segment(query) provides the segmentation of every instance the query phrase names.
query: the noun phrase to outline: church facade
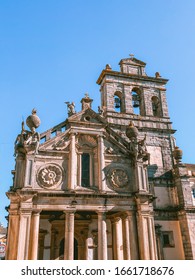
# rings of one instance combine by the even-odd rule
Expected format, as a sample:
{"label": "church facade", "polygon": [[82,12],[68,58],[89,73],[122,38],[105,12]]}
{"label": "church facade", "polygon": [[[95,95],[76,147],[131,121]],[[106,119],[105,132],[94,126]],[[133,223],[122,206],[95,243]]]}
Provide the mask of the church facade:
{"label": "church facade", "polygon": [[146,75],[145,69],[146,63],[132,57],[120,60],[120,71],[114,71],[108,64],[98,78],[97,83],[100,87],[101,97],[101,104],[96,113],[92,108],[92,100],[87,93],[82,99],[80,112],[76,113],[74,103],[67,102],[68,116],[66,120],[45,132],[39,134],[36,130],[41,123],[35,108],[25,122],[30,130],[26,130],[24,122],[15,143],[16,164],[13,172],[14,184],[7,193],[10,202],[8,220],[8,230],[6,260],[57,260],[61,259],[72,260],[188,260],[195,259],[195,165],[182,163],[182,152],[176,145],[171,121],[169,116],[166,95],[166,84],[168,80],[161,77],[158,71],[153,78]]}

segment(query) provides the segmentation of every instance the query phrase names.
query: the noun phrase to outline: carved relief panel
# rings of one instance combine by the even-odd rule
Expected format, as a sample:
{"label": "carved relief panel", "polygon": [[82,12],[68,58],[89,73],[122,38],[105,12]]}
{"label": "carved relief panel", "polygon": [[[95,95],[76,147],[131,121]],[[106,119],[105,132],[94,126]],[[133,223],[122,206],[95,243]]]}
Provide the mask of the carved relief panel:
{"label": "carved relief panel", "polygon": [[117,163],[112,163],[108,165],[107,165],[105,169],[106,176],[107,180],[107,187],[111,190],[117,191],[118,192],[122,192],[131,191],[132,187],[131,188],[133,181],[133,173],[131,169],[123,164],[124,165]]}
{"label": "carved relief panel", "polygon": [[37,173],[37,181],[40,187],[42,187],[48,189],[53,189],[58,187],[62,181],[64,174],[64,173],[62,169],[59,165],[55,164],[47,164],[39,169]]}

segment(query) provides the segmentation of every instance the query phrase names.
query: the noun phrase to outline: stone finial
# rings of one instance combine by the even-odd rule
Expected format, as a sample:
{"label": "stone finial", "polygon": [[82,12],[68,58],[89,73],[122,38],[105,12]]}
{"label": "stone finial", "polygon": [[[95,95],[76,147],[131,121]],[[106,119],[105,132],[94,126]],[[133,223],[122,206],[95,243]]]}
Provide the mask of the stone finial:
{"label": "stone finial", "polygon": [[155,75],[156,78],[160,78],[161,76],[159,72],[156,72]]}
{"label": "stone finial", "polygon": [[91,105],[93,101],[94,100],[90,98],[88,93],[85,93],[85,97],[81,99],[83,100],[81,100],[82,106],[82,110],[88,110],[86,109],[91,108]]}
{"label": "stone finial", "polygon": [[105,69],[107,70],[111,70],[112,69],[110,65],[108,64],[107,63]]}
{"label": "stone finial", "polygon": [[130,58],[133,59],[134,58],[134,54],[130,53],[132,54],[129,54]]}
{"label": "stone finial", "polygon": [[37,110],[34,108],[33,107],[32,113],[31,115],[27,117],[26,122],[27,126],[29,127],[31,131],[39,127],[40,123],[41,123],[40,119],[37,115],[36,112],[37,114]]}
{"label": "stone finial", "polygon": [[136,138],[137,138],[138,134],[138,130],[134,125],[132,121],[130,121],[130,123],[128,127],[126,129],[126,134],[129,139]]}

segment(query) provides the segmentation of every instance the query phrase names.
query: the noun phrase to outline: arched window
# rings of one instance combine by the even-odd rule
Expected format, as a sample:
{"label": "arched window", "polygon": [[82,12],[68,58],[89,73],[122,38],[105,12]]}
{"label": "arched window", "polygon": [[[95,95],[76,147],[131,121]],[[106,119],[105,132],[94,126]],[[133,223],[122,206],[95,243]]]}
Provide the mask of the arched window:
{"label": "arched window", "polygon": [[141,92],[139,88],[133,88],[132,93],[133,113],[138,115],[141,114],[141,100],[140,96]]}
{"label": "arched window", "polygon": [[123,111],[122,99],[122,95],[121,92],[117,92],[119,91],[115,92],[114,97],[114,106],[115,112],[122,113]]}
{"label": "arched window", "polygon": [[162,116],[161,115],[161,112],[159,98],[155,96],[153,96],[151,100],[152,100],[152,106],[153,116],[158,117]]}

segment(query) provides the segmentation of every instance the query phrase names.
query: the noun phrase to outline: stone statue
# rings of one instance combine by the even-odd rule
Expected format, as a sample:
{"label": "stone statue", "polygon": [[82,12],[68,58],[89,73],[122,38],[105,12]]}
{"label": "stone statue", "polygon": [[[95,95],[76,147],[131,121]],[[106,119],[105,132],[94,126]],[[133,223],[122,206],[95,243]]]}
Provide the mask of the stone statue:
{"label": "stone statue", "polygon": [[70,103],[71,102],[65,102],[67,105],[68,111],[68,115],[69,117],[73,115],[74,113],[75,115],[75,103],[74,102]]}
{"label": "stone statue", "polygon": [[102,107],[98,106],[98,113],[102,116],[103,116],[104,110]]}
{"label": "stone statue", "polygon": [[148,159],[148,164],[150,164],[150,155],[147,150],[146,143],[146,134],[143,140],[138,141],[138,158],[142,158],[144,160],[142,161],[147,161]]}
{"label": "stone statue", "polygon": [[30,129],[30,131],[26,130],[24,126],[24,122],[22,122],[22,128],[21,132],[17,137],[14,144],[14,155],[15,157],[18,152],[25,154],[30,150],[34,150],[34,154],[37,154],[40,142],[40,135],[37,131],[36,133],[36,129],[40,124],[40,120],[38,116],[36,114],[36,109],[33,109],[32,111],[32,115],[28,116],[27,120],[26,118],[26,123],[27,125]]}
{"label": "stone statue", "polygon": [[131,138],[129,145],[130,152],[133,154],[136,160],[138,159],[142,159],[144,161],[148,161],[148,164],[150,164],[150,155],[147,150],[146,143],[146,134],[144,138],[144,139],[138,141],[137,137],[133,138]]}
{"label": "stone statue", "polygon": [[31,131],[28,131],[28,137],[26,141],[23,143],[26,145],[30,145],[34,146],[35,150],[34,154],[38,154],[38,150],[40,142],[40,134],[37,132],[36,131],[34,127],[32,127]]}
{"label": "stone statue", "polygon": [[18,134],[14,143],[14,155],[15,157],[18,150],[19,149],[24,147],[24,144],[27,139],[28,135],[27,136],[27,132],[24,127],[24,120],[22,123],[22,129],[20,134]]}

